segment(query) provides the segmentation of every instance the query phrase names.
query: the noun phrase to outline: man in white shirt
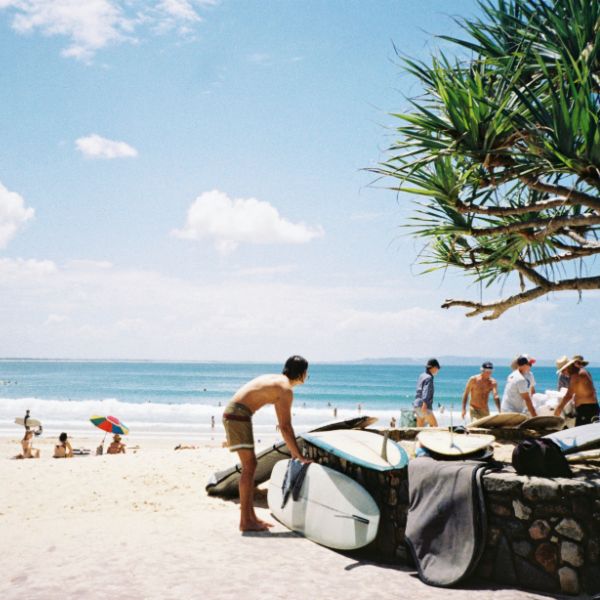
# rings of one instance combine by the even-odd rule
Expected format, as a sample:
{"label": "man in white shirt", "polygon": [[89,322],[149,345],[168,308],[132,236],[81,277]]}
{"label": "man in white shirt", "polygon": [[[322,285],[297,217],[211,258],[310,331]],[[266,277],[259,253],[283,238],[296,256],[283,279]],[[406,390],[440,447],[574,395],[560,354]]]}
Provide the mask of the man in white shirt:
{"label": "man in white shirt", "polygon": [[532,398],[535,391],[535,380],[531,372],[531,368],[536,360],[526,355],[520,355],[515,362],[515,369],[508,377],[501,405],[501,412],[512,412],[525,413],[529,412],[530,416],[537,416],[533,403]]}

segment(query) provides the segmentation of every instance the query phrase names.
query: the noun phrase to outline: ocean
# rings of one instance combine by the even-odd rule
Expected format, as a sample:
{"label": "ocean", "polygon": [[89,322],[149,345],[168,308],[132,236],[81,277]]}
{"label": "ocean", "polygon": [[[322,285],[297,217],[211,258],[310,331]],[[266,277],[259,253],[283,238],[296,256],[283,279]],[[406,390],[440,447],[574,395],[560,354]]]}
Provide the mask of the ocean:
{"label": "ocean", "polygon": [[[42,421],[48,434],[58,431],[81,432],[94,430],[88,419],[94,414],[116,416],[129,426],[132,433],[170,435],[174,433],[205,434],[211,431],[211,417],[215,418],[216,430],[220,429],[221,411],[239,385],[260,374],[281,371],[282,364],[236,363],[113,362],[92,361],[0,360],[0,431],[16,433],[23,430],[14,425],[14,418],[30,410],[32,416]],[[311,364],[307,384],[295,388],[294,425],[300,431],[333,418],[334,407],[339,418],[356,416],[360,407],[361,413],[379,417],[379,425],[386,426],[393,416],[399,419],[400,411],[411,407],[417,378],[423,368],[415,365]],[[443,406],[445,416],[453,407],[455,420],[459,414],[464,385],[470,376],[479,372],[478,366],[443,366],[435,380],[435,407]],[[556,388],[556,371],[550,367],[533,367],[538,392]],[[275,420],[273,408],[267,406],[254,417],[257,430],[273,431]],[[510,369],[506,366],[498,366],[494,373],[501,395]],[[597,382],[600,377],[600,369],[591,368],[590,372]]]}

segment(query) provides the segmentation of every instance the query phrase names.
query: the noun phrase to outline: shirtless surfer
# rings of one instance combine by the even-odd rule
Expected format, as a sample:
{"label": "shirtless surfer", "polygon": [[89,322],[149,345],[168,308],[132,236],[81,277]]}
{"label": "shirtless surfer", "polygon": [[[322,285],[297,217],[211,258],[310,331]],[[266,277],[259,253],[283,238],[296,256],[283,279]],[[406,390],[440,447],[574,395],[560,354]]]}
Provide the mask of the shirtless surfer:
{"label": "shirtless surfer", "polygon": [[481,374],[470,377],[466,385],[462,400],[462,418],[465,418],[467,402],[470,394],[470,400],[469,413],[472,421],[488,416],[490,414],[489,407],[489,395],[492,391],[496,408],[500,413],[500,401],[498,393],[498,388],[496,380],[491,377],[493,370],[493,364],[489,361],[483,363],[481,367]]}
{"label": "shirtless surfer", "polygon": [[595,388],[590,374],[584,367],[589,363],[580,355],[576,355],[559,370],[557,374],[564,373],[569,376],[569,382],[568,391],[554,412],[555,416],[561,416],[562,410],[571,399],[574,399],[576,418],[576,426],[592,423],[599,416],[600,412]]}
{"label": "shirtless surfer", "polygon": [[274,404],[280,432],[291,453],[291,457],[303,463],[311,462],[303,457],[296,441],[296,436],[293,429],[291,408],[293,400],[293,388],[304,383],[308,376],[308,362],[303,357],[295,355],[289,358],[285,363],[282,374],[270,374],[259,376],[242,386],[235,394],[223,413],[223,423],[227,437],[229,451],[238,453],[242,467],[239,485],[240,507],[240,531],[264,531],[273,525],[263,521],[256,516],[253,505],[254,485],[254,476],[257,464],[254,448],[252,417],[255,412],[267,404]]}

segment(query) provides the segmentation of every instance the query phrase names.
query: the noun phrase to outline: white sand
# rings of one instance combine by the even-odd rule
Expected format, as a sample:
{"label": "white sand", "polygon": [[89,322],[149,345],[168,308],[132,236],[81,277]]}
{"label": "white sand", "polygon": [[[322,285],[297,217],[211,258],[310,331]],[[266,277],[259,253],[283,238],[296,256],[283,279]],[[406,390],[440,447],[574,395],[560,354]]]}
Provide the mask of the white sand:
{"label": "white sand", "polygon": [[[163,438],[127,438],[128,446],[139,445],[139,451],[117,456],[92,456],[61,460],[50,459],[53,439],[35,440],[43,455],[40,460],[9,460],[19,451],[18,437],[0,437],[0,596],[1,600],[108,599],[254,599],[263,598],[317,600],[344,598],[348,600],[416,598],[462,599],[468,596],[505,600],[548,597],[509,589],[489,590],[485,584],[465,589],[443,590],[422,585],[411,568],[362,563],[353,558],[312,543],[277,524],[270,534],[241,535],[238,529],[238,504],[207,496],[203,488],[211,472],[233,465],[232,457],[217,440],[204,439],[201,449],[174,451],[173,447],[184,439],[168,442]],[[74,446],[96,448],[99,436],[74,440]],[[271,520],[264,500],[258,512],[261,518]]]}

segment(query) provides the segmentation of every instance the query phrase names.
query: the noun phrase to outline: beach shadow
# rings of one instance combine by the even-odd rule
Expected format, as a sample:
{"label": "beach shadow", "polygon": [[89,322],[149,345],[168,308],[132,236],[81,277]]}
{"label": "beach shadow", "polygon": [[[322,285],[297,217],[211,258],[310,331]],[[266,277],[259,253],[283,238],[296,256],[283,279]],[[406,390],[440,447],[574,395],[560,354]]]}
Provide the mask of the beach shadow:
{"label": "beach shadow", "polygon": [[373,560],[356,559],[347,553],[340,552],[338,553],[356,561],[344,567],[344,571],[351,571],[357,568],[365,566],[372,566],[384,569],[392,570],[405,573],[410,573],[416,576],[414,567],[408,565],[373,561]]}
{"label": "beach shadow", "polygon": [[299,538],[303,536],[291,531],[274,532],[270,531],[258,531],[256,532],[251,531],[247,532],[242,532],[241,536],[247,537],[270,538]]}

